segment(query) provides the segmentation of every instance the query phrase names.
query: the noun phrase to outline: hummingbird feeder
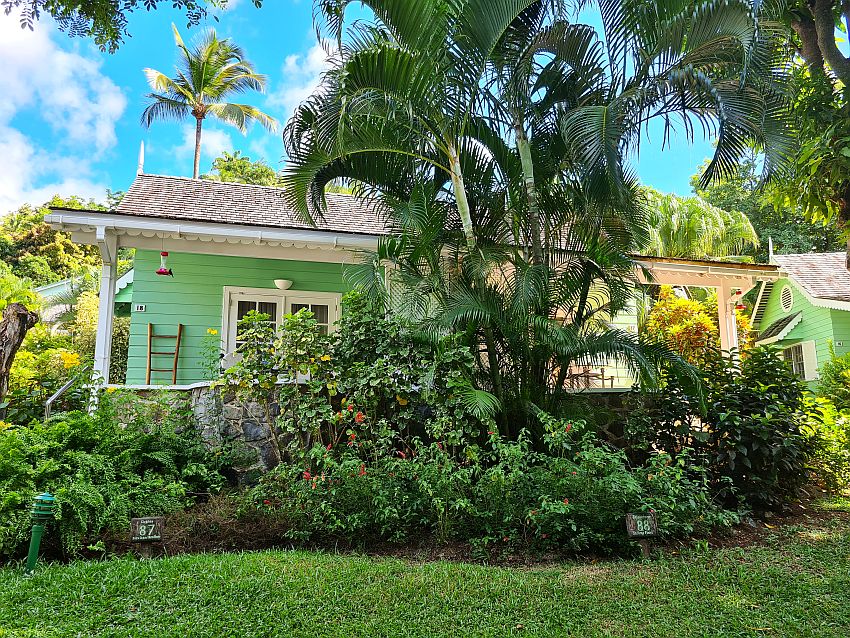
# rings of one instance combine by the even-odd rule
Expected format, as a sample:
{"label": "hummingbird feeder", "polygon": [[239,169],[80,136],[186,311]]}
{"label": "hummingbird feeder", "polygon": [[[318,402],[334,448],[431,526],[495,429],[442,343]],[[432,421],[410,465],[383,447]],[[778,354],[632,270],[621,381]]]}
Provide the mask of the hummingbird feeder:
{"label": "hummingbird feeder", "polygon": [[171,269],[167,267],[167,259],[169,254],[167,251],[163,251],[159,254],[161,259],[160,268],[156,272],[157,275],[165,276],[169,276],[173,277],[173,273]]}

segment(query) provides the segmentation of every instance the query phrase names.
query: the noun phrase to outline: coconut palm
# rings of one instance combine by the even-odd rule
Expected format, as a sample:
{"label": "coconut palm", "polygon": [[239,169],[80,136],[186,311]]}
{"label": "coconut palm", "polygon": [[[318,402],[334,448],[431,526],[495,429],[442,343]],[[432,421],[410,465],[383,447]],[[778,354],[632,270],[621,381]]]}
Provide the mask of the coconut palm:
{"label": "coconut palm", "polygon": [[178,53],[176,76],[172,78],[161,72],[150,68],[143,69],[149,84],[154,92],[147,95],[150,102],[142,113],[141,122],[147,128],[156,120],[182,120],[192,116],[196,122],[193,177],[198,179],[203,121],[208,115],[235,127],[244,134],[250,122],[256,121],[272,132],[278,126],[274,119],[253,106],[225,101],[228,97],[251,90],[261,92],[265,89],[266,77],[255,72],[253,65],[247,60],[244,51],[227,39],[219,40],[214,30],[206,31],[191,49],[185,44],[176,27],[172,25]]}
{"label": "coconut palm", "polygon": [[758,235],[747,216],[740,212],[723,210],[708,203],[698,197],[681,198],[671,194],[662,194],[649,189],[649,239],[641,248],[642,252],[653,256],[698,259],[727,258],[739,255],[750,247],[757,247],[759,243]]}

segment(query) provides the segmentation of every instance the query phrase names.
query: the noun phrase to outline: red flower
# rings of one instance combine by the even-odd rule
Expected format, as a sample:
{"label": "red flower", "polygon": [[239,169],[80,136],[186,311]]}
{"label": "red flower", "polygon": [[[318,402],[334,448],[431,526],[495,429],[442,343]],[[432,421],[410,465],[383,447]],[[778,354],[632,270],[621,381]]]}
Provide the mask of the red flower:
{"label": "red flower", "polygon": [[303,476],[304,480],[310,480],[311,478],[311,474],[308,469],[303,472]]}
{"label": "red flower", "polygon": [[565,505],[569,504],[569,499],[564,497],[563,502]]}
{"label": "red flower", "polygon": [[503,542],[507,542],[509,541],[509,537],[508,536],[504,536],[506,537],[503,537]]}
{"label": "red flower", "polygon": [[348,411],[353,411],[353,405],[349,404],[347,407]]}
{"label": "red flower", "polygon": [[442,443],[438,442],[436,444],[439,450],[443,450],[443,448]]}
{"label": "red flower", "polygon": [[349,440],[350,439],[353,441],[356,437],[356,433],[352,432],[349,436]]}
{"label": "red flower", "polygon": [[365,416],[362,412],[358,411],[355,416],[355,422],[360,423],[361,423],[365,420]]}
{"label": "red flower", "polygon": [[361,464],[361,466],[358,474],[359,476],[363,476],[367,473],[366,472],[365,464]]}
{"label": "red flower", "polygon": [[495,434],[495,432],[493,431],[488,431],[488,435],[492,435],[491,436]]}
{"label": "red flower", "polygon": [[569,432],[572,428],[572,424],[570,423],[568,423],[565,428],[565,432]]}
{"label": "red flower", "polygon": [[331,443],[329,443],[326,447],[326,448],[329,452],[332,448],[333,447]]}
{"label": "red flower", "polygon": [[576,475],[577,473],[578,472],[574,471],[573,470],[572,475]]}
{"label": "red flower", "polygon": [[397,451],[397,453],[400,458],[405,459],[407,458],[405,453],[402,451]]}
{"label": "red flower", "polygon": [[263,500],[263,504],[266,505],[270,505],[271,503],[271,501],[269,500]]}

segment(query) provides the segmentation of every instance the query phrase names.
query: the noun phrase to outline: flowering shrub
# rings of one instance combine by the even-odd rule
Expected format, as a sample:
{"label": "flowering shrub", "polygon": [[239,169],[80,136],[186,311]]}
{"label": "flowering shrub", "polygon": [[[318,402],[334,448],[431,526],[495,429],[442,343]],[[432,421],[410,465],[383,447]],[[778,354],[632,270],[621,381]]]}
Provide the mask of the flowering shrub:
{"label": "flowering shrub", "polygon": [[644,466],[632,467],[623,451],[599,444],[583,422],[561,421],[541,413],[548,440],[546,451],[534,451],[526,434],[511,442],[491,430],[484,444],[470,441],[453,449],[439,441],[424,444],[419,438],[403,441],[395,432],[386,429],[363,441],[355,431],[340,445],[313,445],[301,464],[282,464],[249,493],[251,511],[267,511],[288,520],[290,537],[302,541],[362,543],[376,540],[401,541],[431,534],[441,541],[452,539],[472,541],[489,551],[518,546],[555,546],[576,551],[622,551],[629,546],[623,529],[625,513],[655,510],[662,536],[682,535],[730,524],[735,518],[721,509],[711,500],[703,470],[686,462],[686,454],[675,461],[665,454],[653,458]]}

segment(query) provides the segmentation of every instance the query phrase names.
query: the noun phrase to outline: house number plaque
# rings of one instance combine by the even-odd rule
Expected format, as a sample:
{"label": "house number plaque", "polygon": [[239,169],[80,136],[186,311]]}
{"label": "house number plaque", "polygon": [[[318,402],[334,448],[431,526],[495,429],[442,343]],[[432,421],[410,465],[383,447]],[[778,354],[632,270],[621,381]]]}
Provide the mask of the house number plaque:
{"label": "house number plaque", "polygon": [[657,522],[654,512],[646,514],[626,514],[626,527],[628,536],[637,540],[641,548],[641,553],[643,557],[648,558],[651,550],[649,538],[657,535]]}
{"label": "house number plaque", "polygon": [[657,535],[657,521],[654,513],[644,514],[634,514],[630,513],[626,515],[626,527],[629,538],[643,538],[652,537]]}
{"label": "house number plaque", "polygon": [[140,543],[155,542],[161,542],[163,537],[164,521],[164,517],[148,517],[144,518],[135,518],[131,519],[131,541]]}

